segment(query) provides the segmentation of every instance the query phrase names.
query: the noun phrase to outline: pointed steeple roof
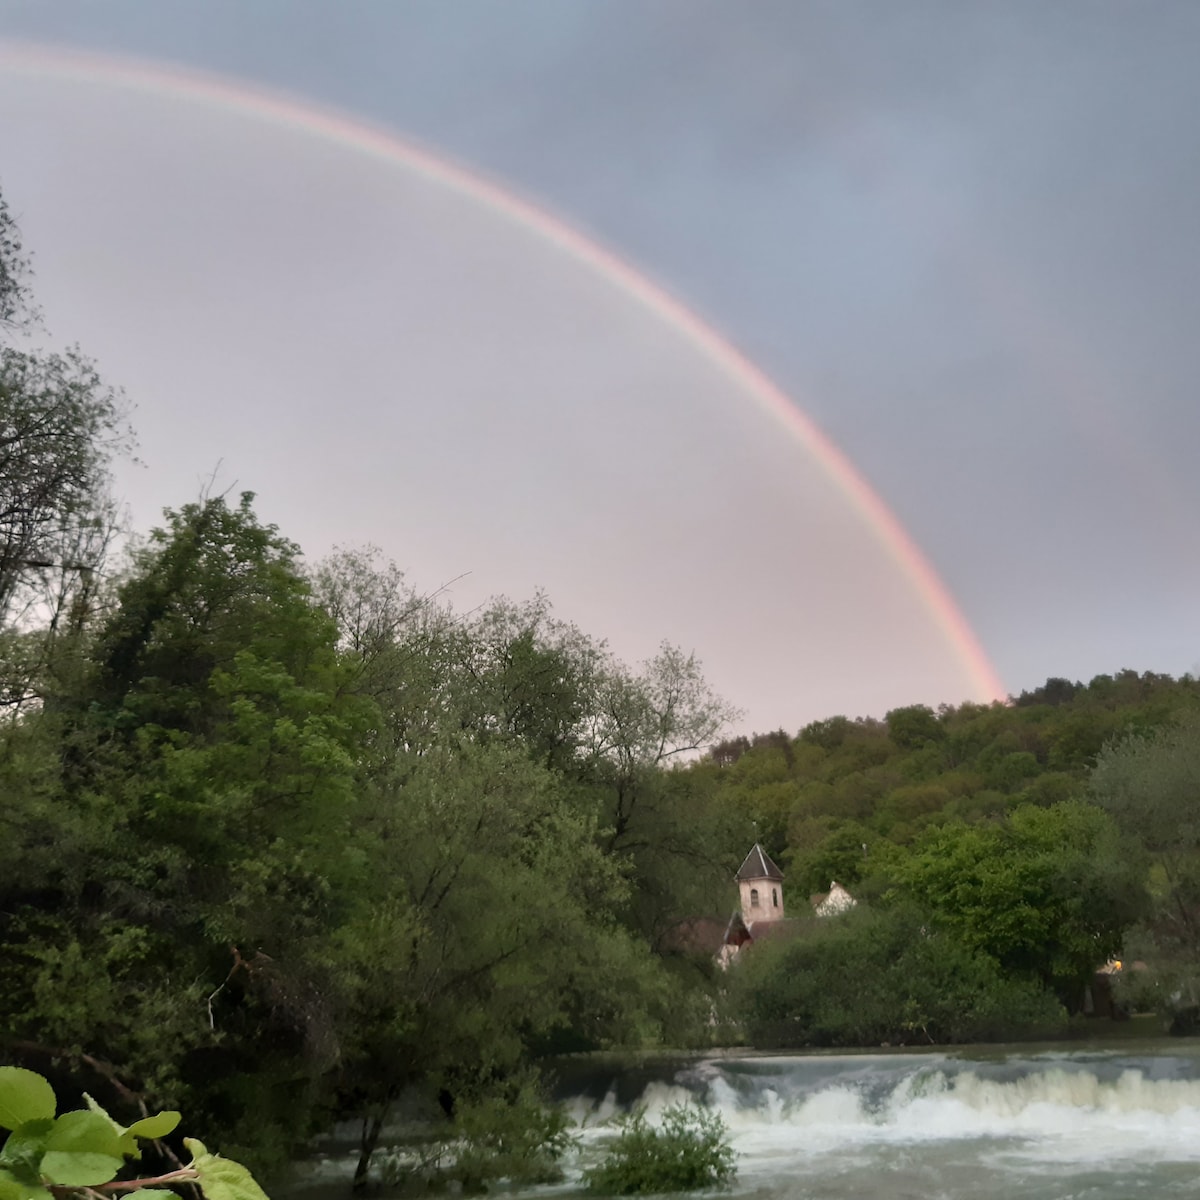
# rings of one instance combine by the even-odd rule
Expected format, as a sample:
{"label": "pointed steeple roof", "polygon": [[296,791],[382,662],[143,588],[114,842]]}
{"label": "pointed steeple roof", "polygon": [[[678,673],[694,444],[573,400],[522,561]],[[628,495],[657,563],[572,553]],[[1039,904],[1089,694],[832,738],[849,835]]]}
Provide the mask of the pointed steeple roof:
{"label": "pointed steeple roof", "polygon": [[762,879],[783,880],[783,875],[781,871],[759,844],[755,844],[735,876],[736,881]]}

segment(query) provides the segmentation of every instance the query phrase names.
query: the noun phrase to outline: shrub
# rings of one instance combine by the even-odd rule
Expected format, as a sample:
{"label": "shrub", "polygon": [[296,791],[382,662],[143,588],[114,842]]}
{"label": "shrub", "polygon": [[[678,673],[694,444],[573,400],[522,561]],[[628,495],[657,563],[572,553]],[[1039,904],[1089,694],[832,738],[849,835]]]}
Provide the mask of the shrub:
{"label": "shrub", "polygon": [[547,1102],[539,1082],[529,1074],[515,1079],[490,1094],[457,1100],[453,1125],[434,1141],[394,1148],[381,1158],[380,1173],[385,1184],[412,1194],[444,1190],[447,1184],[457,1184],[466,1195],[484,1192],[498,1179],[520,1184],[542,1184],[560,1182],[564,1175],[559,1160],[577,1144],[570,1118],[561,1107]]}
{"label": "shrub", "polygon": [[535,1085],[525,1083],[514,1097],[495,1096],[470,1104],[463,1104],[456,1115],[456,1130],[462,1140],[456,1152],[450,1177],[459,1180],[465,1191],[484,1190],[490,1180],[505,1179],[515,1183],[538,1184],[560,1182],[564,1175],[559,1161],[576,1143],[571,1120],[561,1107],[546,1103]]}
{"label": "shrub", "polygon": [[735,1154],[729,1144],[726,1126],[719,1114],[696,1107],[681,1105],[666,1108],[660,1128],[651,1126],[647,1120],[644,1108],[637,1108],[619,1121],[620,1132],[601,1163],[585,1172],[584,1178],[589,1191],[609,1195],[623,1195],[691,1191],[729,1184],[736,1173]]}
{"label": "shrub", "polygon": [[835,919],[814,920],[791,941],[754,947],[731,977],[731,1010],[743,1019],[751,1043],[763,1047],[954,1043],[1050,1032],[1062,1024],[1064,1015],[1055,998],[1031,981],[1005,976],[994,960],[968,947],[915,910],[872,910],[862,906]]}

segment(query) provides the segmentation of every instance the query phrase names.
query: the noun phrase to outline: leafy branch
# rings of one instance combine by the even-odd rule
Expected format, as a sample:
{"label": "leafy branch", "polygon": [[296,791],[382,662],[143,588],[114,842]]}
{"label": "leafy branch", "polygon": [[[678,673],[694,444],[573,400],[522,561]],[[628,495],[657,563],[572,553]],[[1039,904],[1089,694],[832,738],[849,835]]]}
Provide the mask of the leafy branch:
{"label": "leafy branch", "polygon": [[129,1159],[140,1159],[140,1140],[154,1141],[172,1133],[181,1121],[179,1112],[165,1111],[143,1117],[125,1128],[89,1096],[86,1108],[58,1114],[57,1098],[49,1082],[38,1073],[18,1067],[0,1066],[0,1128],[11,1130],[0,1152],[0,1200],[100,1200],[137,1191],[143,1200],[176,1200],[172,1185],[198,1185],[207,1200],[268,1200],[248,1170],[241,1164],[209,1152],[201,1141],[183,1138],[193,1161],[163,1175],[117,1179]]}

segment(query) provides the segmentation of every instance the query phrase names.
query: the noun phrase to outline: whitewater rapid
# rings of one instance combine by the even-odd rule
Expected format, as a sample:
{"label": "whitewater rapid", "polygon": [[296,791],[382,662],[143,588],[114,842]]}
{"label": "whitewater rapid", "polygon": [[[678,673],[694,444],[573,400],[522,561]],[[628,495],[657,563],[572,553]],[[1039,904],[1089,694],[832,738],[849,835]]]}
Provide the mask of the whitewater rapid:
{"label": "whitewater rapid", "polygon": [[[1057,1200],[1120,1200],[1133,1194],[1200,1196],[1200,1057],[1193,1053],[1152,1055],[1069,1051],[1031,1054],[1027,1051],[976,1058],[949,1054],[834,1055],[722,1058],[688,1065],[645,1085],[632,1101],[644,1105],[652,1122],[671,1104],[692,1103],[720,1111],[739,1157],[739,1191],[771,1196],[934,1197],[1045,1197]],[[631,1103],[614,1084],[604,1096],[576,1095],[569,1105],[585,1136],[585,1154],[609,1135],[611,1118]]]}
{"label": "whitewater rapid", "polygon": [[[727,1126],[739,1169],[731,1200],[1200,1200],[1200,1040],[1163,1040],[1114,1049],[975,1048],[952,1052],[720,1056],[707,1059],[599,1060],[586,1057],[558,1062],[556,1095],[578,1123],[580,1150],[566,1162],[567,1180],[558,1186],[502,1190],[510,1200],[595,1200],[582,1190],[581,1174],[615,1134],[613,1119],[640,1103],[654,1123],[671,1104],[690,1103],[719,1111]],[[352,1171],[357,1127],[346,1127],[341,1142],[307,1160],[290,1191],[300,1200],[343,1200]],[[399,1143],[414,1132],[398,1120],[388,1139]]]}

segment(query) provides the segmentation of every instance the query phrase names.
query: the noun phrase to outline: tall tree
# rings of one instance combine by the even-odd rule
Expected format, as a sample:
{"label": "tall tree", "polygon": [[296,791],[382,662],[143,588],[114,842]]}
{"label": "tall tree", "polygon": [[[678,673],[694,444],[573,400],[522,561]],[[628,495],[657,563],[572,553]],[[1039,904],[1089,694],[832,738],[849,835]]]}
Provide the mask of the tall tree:
{"label": "tall tree", "polygon": [[18,230],[4,200],[0,195],[0,706],[17,710],[44,691],[47,662],[58,634],[81,629],[94,600],[98,576],[115,526],[115,508],[110,495],[111,459],[132,443],[119,396],[103,384],[91,363],[76,350],[55,354],[18,347],[13,335],[27,333],[38,323],[29,294],[29,272]]}
{"label": "tall tree", "polygon": [[17,328],[33,319],[28,281],[29,275],[29,262],[25,253],[19,229],[4,196],[0,193],[0,327]]}
{"label": "tall tree", "polygon": [[[233,509],[217,498],[176,511],[136,556],[112,613],[93,639],[91,669],[71,703],[39,714],[38,729],[62,729],[61,771],[21,804],[20,837],[28,862],[1,886],[0,940],[8,989],[4,1028],[31,1044],[84,1048],[174,1098],[182,1096],[232,1137],[251,1108],[280,1136],[279,1154],[301,1133],[316,1079],[338,1057],[337,982],[327,949],[360,882],[363,847],[358,754],[374,719],[369,707],[347,689],[331,621],[312,600],[291,544],[255,518],[248,495]],[[295,1083],[287,1107],[277,1102],[281,1079]],[[50,852],[38,843],[49,829],[56,835]]]}
{"label": "tall tree", "polygon": [[1148,943],[1138,948],[1162,978],[1165,993],[1177,993],[1176,1010],[1191,1006],[1200,1012],[1200,718],[1193,709],[1175,722],[1149,734],[1133,735],[1109,744],[1100,754],[1090,779],[1090,796],[1116,819],[1130,845],[1143,845],[1150,854],[1152,866],[1148,877],[1152,906],[1147,923]]}

